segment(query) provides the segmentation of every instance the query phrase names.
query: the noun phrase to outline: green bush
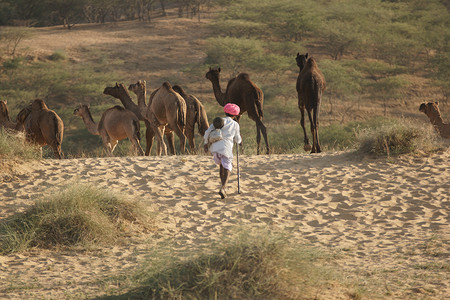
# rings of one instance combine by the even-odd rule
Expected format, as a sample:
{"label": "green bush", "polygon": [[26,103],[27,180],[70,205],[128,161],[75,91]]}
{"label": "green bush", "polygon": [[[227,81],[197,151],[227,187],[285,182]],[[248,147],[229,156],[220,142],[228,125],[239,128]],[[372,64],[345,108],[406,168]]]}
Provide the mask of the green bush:
{"label": "green bush", "polygon": [[323,266],[319,267],[315,264],[326,256],[316,249],[309,249],[294,243],[290,243],[287,236],[263,230],[253,231],[246,229],[225,238],[218,244],[195,249],[193,253],[174,254],[170,249],[154,249],[147,264],[138,271],[133,280],[137,286],[122,298],[147,299],[296,299],[311,298],[334,277],[330,269]]}
{"label": "green bush", "polygon": [[49,58],[50,60],[55,61],[66,60],[67,58],[67,54],[62,50],[58,50],[49,56]]}
{"label": "green bush", "polygon": [[72,184],[39,200],[30,208],[23,213],[18,213],[0,223],[0,252],[4,254],[23,251],[33,247],[47,248],[58,247],[73,247],[77,246],[90,247],[114,242],[123,232],[129,230],[133,223],[138,224],[143,228],[149,228],[149,214],[135,201],[131,201],[111,191],[84,184]]}
{"label": "green bush", "polygon": [[27,142],[24,134],[20,132],[10,131],[0,127],[0,159],[23,159],[27,160],[34,159],[39,159],[41,156],[41,152],[40,147],[34,144]]}
{"label": "green bush", "polygon": [[428,125],[419,125],[411,121],[403,120],[392,120],[380,126],[360,130],[357,134],[359,144],[358,153],[367,154],[378,156],[393,156],[410,153],[425,153],[439,150],[442,146],[434,129]]}

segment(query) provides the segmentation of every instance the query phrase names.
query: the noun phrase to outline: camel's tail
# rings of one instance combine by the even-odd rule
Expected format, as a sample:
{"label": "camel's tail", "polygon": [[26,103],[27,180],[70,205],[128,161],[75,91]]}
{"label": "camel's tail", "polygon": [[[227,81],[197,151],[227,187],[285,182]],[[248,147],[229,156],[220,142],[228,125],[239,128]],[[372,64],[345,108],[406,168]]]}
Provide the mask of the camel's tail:
{"label": "camel's tail", "polygon": [[255,100],[255,102],[254,100],[256,110],[262,121],[263,117],[263,94],[256,89],[253,89],[253,96]]}
{"label": "camel's tail", "polygon": [[55,125],[56,135],[56,142],[60,147],[62,144],[64,128],[62,121],[57,115],[54,115],[53,117],[53,121]]}
{"label": "camel's tail", "polygon": [[180,128],[181,129],[183,130],[186,125],[186,105],[187,104],[183,103],[179,98],[177,102],[178,112],[177,111],[178,115],[177,117],[178,119],[177,125],[178,124]]}
{"label": "camel's tail", "polygon": [[61,155],[62,155],[61,149],[63,138],[64,127],[63,122],[56,113],[53,112],[52,116],[52,120],[54,128],[53,127],[54,133],[54,138],[53,145],[51,145],[57,158],[61,159]]}

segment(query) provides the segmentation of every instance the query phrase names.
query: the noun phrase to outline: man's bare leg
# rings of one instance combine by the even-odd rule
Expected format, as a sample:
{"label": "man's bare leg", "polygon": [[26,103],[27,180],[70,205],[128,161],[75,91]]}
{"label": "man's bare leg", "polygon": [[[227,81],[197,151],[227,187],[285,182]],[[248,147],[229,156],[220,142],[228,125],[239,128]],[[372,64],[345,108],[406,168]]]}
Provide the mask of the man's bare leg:
{"label": "man's bare leg", "polygon": [[219,192],[220,195],[223,200],[226,196],[227,196],[225,190],[226,184],[227,184],[230,172],[230,171],[226,169],[221,165],[220,166],[220,175],[222,186]]}

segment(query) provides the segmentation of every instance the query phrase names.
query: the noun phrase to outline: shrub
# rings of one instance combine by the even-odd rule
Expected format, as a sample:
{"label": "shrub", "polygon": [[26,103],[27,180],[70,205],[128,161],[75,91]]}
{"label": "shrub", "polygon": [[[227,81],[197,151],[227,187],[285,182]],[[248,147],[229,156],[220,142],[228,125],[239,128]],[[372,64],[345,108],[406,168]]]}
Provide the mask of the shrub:
{"label": "shrub", "polygon": [[441,148],[437,134],[434,129],[428,125],[419,125],[409,121],[403,120],[397,121],[393,120],[389,120],[389,122],[377,127],[365,129],[358,132],[357,134],[359,145],[358,151],[363,154],[370,154],[378,156],[387,156],[421,152],[428,152],[435,151]]}
{"label": "shrub", "polygon": [[134,223],[140,224],[142,228],[147,229],[148,213],[135,201],[131,201],[110,191],[98,188],[91,185],[79,184],[73,184],[65,187],[59,191],[39,200],[29,209],[23,213],[19,213],[0,223],[0,236],[1,254],[23,251],[32,247],[49,248],[61,246],[68,247],[81,246],[86,247],[113,242]]}
{"label": "shrub", "polygon": [[287,236],[265,230],[259,230],[255,232],[245,229],[230,237],[223,238],[221,242],[209,249],[194,249],[195,253],[190,256],[186,253],[181,256],[175,255],[166,249],[155,249],[147,265],[137,272],[135,277],[138,287],[123,296],[136,299],[296,299],[311,298],[332,279],[333,275],[324,267],[317,267],[314,263],[325,256],[316,249],[312,250],[290,243]]}
{"label": "shrub", "polygon": [[49,56],[49,59],[53,61],[67,60],[67,56],[66,53],[62,50],[57,50]]}
{"label": "shrub", "polygon": [[40,147],[34,144],[30,143],[26,141],[24,133],[6,130],[0,127],[0,159],[23,159],[27,160],[34,159],[40,159],[41,155]]}

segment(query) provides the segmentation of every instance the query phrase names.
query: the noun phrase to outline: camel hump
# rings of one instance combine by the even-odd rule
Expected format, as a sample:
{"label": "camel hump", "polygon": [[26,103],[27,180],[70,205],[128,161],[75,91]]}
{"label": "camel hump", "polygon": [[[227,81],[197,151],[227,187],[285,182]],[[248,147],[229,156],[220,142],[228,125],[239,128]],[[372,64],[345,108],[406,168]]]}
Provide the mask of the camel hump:
{"label": "camel hump", "polygon": [[239,74],[238,74],[237,78],[241,80],[244,80],[249,81],[250,79],[250,77],[248,73],[241,73]]}
{"label": "camel hump", "polygon": [[112,110],[115,109],[113,110],[125,111],[125,108],[121,106],[117,105],[109,109]]}
{"label": "camel hump", "polygon": [[317,64],[317,62],[314,57],[310,57],[307,61],[307,66],[308,64],[312,66],[318,65]]}
{"label": "camel hump", "polygon": [[188,97],[187,96],[186,92],[184,90],[181,86],[177,85],[174,85],[172,88],[173,90],[179,94],[184,98]]}
{"label": "camel hump", "polygon": [[173,90],[173,89],[170,83],[166,81],[164,83],[163,81],[162,87],[163,87],[168,90],[171,91],[169,90]]}
{"label": "camel hump", "polygon": [[32,109],[40,110],[44,109],[48,109],[47,105],[45,103],[42,99],[35,99],[32,103]]}
{"label": "camel hump", "polygon": [[16,122],[24,123],[26,118],[30,115],[31,111],[31,104],[21,110],[18,114],[16,118]]}

